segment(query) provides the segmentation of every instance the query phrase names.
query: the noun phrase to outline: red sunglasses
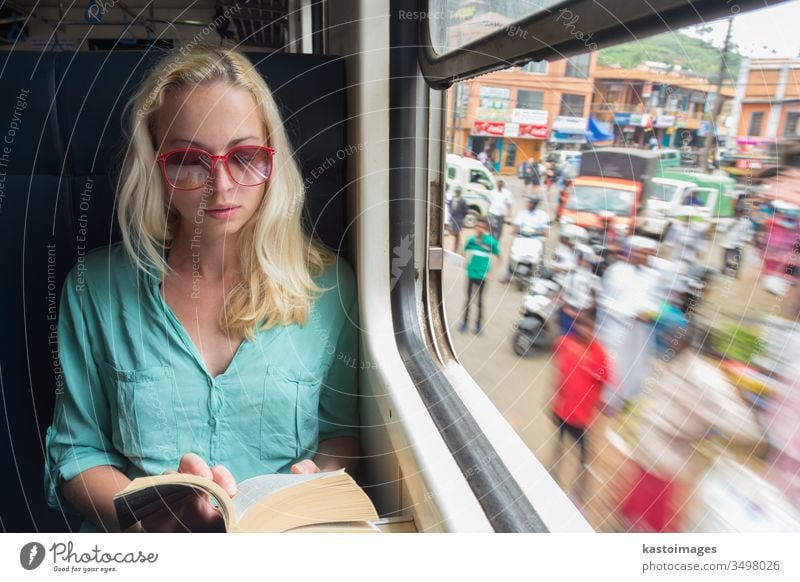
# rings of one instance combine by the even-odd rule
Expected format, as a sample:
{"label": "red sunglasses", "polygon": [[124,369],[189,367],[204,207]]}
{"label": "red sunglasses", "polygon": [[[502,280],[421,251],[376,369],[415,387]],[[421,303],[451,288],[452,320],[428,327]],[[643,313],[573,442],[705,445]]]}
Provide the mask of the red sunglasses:
{"label": "red sunglasses", "polygon": [[213,155],[200,148],[184,148],[176,149],[160,154],[157,158],[160,164],[165,181],[172,188],[178,190],[195,190],[204,186],[213,174],[216,162],[221,161],[233,181],[242,186],[256,186],[267,182],[271,176],[273,164],[274,149],[266,146],[242,145],[233,148],[223,155]]}

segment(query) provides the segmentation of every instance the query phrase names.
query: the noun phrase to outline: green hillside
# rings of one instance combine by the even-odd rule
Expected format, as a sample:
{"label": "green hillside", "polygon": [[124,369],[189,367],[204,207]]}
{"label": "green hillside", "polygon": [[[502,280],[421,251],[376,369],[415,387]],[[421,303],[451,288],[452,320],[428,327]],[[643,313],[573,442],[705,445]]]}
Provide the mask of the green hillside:
{"label": "green hillside", "polygon": [[[722,51],[704,40],[679,33],[667,33],[601,50],[598,59],[598,64],[605,66],[619,65],[624,68],[633,68],[645,61],[654,61],[682,67],[709,77],[712,82],[716,81]],[[740,64],[743,57],[737,53],[733,50],[729,51],[725,77],[729,80],[736,81]]]}

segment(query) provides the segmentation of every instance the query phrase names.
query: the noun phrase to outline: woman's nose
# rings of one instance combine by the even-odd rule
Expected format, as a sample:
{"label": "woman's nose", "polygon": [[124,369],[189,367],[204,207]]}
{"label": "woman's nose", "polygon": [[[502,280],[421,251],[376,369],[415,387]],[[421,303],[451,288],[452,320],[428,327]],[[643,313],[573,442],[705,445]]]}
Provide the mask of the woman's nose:
{"label": "woman's nose", "polygon": [[210,172],[209,177],[212,183],[212,187],[215,192],[225,192],[234,188],[236,184],[231,177],[225,164],[221,160],[217,160]]}

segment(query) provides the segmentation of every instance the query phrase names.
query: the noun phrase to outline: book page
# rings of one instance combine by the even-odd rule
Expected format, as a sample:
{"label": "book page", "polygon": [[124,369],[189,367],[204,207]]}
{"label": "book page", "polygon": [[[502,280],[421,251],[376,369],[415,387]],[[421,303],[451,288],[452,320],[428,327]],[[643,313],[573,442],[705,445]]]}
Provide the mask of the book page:
{"label": "book page", "polygon": [[262,475],[248,479],[239,483],[237,492],[232,501],[235,513],[236,519],[241,519],[250,508],[261,499],[289,487],[323,477],[330,476],[332,472],[322,472],[311,474],[280,474]]}

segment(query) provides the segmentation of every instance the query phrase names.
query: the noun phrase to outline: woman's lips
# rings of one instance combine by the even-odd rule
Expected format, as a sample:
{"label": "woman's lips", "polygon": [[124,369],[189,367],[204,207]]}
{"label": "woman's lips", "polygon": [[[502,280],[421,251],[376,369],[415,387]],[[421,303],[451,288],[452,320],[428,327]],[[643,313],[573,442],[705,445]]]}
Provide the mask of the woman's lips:
{"label": "woman's lips", "polygon": [[240,208],[239,206],[234,206],[232,207],[227,207],[215,209],[208,209],[204,212],[210,217],[216,219],[228,219],[232,217]]}

